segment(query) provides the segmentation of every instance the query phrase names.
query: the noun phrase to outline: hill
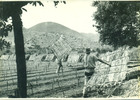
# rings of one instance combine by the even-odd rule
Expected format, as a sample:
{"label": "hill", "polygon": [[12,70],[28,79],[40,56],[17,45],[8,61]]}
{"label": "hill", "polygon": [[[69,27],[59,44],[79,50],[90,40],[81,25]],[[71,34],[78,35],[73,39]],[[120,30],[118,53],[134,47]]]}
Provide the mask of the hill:
{"label": "hill", "polygon": [[[57,23],[51,22],[44,22],[39,24],[38,24],[28,29],[24,28],[23,27],[24,40],[25,44],[25,48],[33,47],[35,46],[39,46],[41,48],[46,48],[51,45],[56,41],[58,40],[61,35],[63,35],[65,38],[67,43],[69,43],[69,45],[73,48],[83,48],[87,47],[96,48],[99,46],[99,43],[97,42],[99,37],[98,35],[89,33],[88,34],[84,33],[80,33],[69,28],[63,25]],[[13,44],[14,39],[13,32],[10,32],[8,38],[5,39],[9,41]]]}
{"label": "hill", "polygon": [[[57,23],[51,22],[44,22],[39,24],[38,24],[28,29],[27,30],[24,35],[25,35],[26,42],[28,41],[27,45],[28,44],[37,44],[41,46],[42,47],[46,47],[53,44],[62,34],[66,39],[67,41],[73,48],[77,47],[75,48],[87,47],[91,47],[95,45],[97,40],[98,39],[94,40],[95,36],[94,34],[89,34],[79,33],[67,27]],[[92,38],[93,36],[93,40]],[[98,38],[97,36],[96,38]]]}

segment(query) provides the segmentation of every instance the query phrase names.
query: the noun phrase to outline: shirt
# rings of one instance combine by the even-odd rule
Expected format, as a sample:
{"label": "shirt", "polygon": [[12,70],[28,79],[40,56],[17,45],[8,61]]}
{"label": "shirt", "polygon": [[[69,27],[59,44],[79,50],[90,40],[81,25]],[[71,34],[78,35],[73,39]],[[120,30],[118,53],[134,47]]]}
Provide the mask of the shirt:
{"label": "shirt", "polygon": [[88,72],[93,72],[95,67],[96,67],[96,66],[95,62],[99,59],[97,57],[91,54],[85,54],[84,59],[83,58],[84,62],[85,71]]}
{"label": "shirt", "polygon": [[62,66],[62,62],[61,59],[56,59],[57,64],[61,67]]}

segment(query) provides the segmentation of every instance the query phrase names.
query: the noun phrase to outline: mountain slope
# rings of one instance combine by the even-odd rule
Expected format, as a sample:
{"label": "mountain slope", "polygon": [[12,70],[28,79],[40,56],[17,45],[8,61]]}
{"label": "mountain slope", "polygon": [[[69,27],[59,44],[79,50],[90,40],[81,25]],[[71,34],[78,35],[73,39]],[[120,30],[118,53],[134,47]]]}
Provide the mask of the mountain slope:
{"label": "mountain slope", "polygon": [[[98,38],[99,37],[93,34],[91,34],[79,33],[71,29],[70,29],[63,25],[57,23],[51,22],[45,22],[38,24],[28,29],[23,28],[24,40],[26,49],[28,47],[30,47],[34,45],[39,45],[41,48],[45,48],[51,45],[56,41],[58,40],[61,35],[63,35],[65,38],[67,43],[69,43],[69,45],[73,48],[82,48],[89,47],[93,48],[98,46],[99,44],[96,42]],[[13,38],[13,33],[12,31],[9,35],[9,40],[13,42],[14,41]]]}
{"label": "mountain slope", "polygon": [[[28,29],[28,30],[25,34],[26,41],[31,41],[27,43],[30,44],[34,44],[32,43],[37,44],[42,46],[40,47],[46,47],[53,44],[62,34],[66,39],[67,41],[73,48],[90,47],[96,46],[94,45],[98,43],[95,43],[94,38],[92,41],[92,37],[95,38],[95,35],[91,34],[85,34],[79,33],[75,31],[64,26],[57,23],[51,22],[44,22],[39,24],[38,24]],[[89,35],[91,36],[88,36]]]}
{"label": "mountain slope", "polygon": [[53,33],[51,32],[60,33],[73,33],[74,34],[75,33],[81,35],[79,33],[62,25],[57,23],[51,22],[44,22],[39,24],[38,24],[28,29],[29,31],[33,31],[44,32]]}

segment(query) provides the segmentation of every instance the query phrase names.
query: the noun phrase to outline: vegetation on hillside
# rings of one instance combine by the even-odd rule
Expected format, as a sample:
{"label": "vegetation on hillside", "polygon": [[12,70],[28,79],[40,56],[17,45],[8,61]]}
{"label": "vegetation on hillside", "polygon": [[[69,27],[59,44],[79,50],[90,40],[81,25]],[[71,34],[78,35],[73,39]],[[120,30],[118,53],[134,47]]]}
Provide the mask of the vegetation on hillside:
{"label": "vegetation on hillside", "polygon": [[90,34],[90,38],[85,34],[79,33],[75,31],[57,23],[51,22],[43,22],[45,23],[41,23],[34,26],[26,30],[27,31],[23,34],[25,34],[25,38],[28,44],[31,45],[33,44],[34,45],[36,44],[41,46],[42,47],[47,47],[51,45],[62,35],[66,38],[67,43],[71,46],[73,47],[71,48],[78,48],[89,47],[94,48],[97,43],[96,40],[91,39],[92,37],[93,39],[95,35],[94,34]]}

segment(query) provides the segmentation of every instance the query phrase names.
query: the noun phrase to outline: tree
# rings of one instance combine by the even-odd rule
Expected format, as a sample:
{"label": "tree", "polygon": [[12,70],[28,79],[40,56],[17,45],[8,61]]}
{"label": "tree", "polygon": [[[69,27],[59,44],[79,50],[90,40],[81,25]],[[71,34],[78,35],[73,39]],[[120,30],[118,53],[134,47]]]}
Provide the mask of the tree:
{"label": "tree", "polygon": [[140,25],[139,27],[140,21],[137,19],[140,17],[138,14],[138,13],[140,10],[140,2],[116,1],[95,1],[94,3],[93,1],[93,6],[97,7],[97,10],[94,15],[94,20],[96,21],[96,25],[93,25],[97,28],[100,35],[100,41],[104,44],[112,45],[112,46],[116,48],[126,45],[131,47],[140,45],[139,44],[138,41],[138,37],[137,37],[140,31]]}
{"label": "tree", "polygon": [[22,27],[22,22],[20,16],[22,13],[22,9],[24,8],[21,8],[29,3],[34,4],[32,5],[36,5],[36,3],[39,3],[40,5],[44,5],[40,2],[33,2],[33,1],[31,2],[27,1],[29,2],[0,2],[0,13],[1,11],[0,16],[1,20],[5,21],[7,22],[9,17],[12,17],[12,23],[14,31],[14,35],[15,49],[16,56],[17,70],[17,74],[18,78],[17,76],[18,85],[19,97],[23,98],[27,97],[27,86],[26,88],[27,82],[26,65],[25,58],[24,43]]}
{"label": "tree", "polygon": [[[25,56],[24,43],[22,27],[22,21],[20,16],[21,16],[23,10],[28,11],[22,7],[28,4],[33,4],[31,5],[36,6],[38,4],[42,6],[44,6],[41,2],[37,1],[21,1],[23,2],[19,1],[17,2],[13,1],[15,2],[0,2],[0,19],[4,21],[5,22],[7,22],[9,17],[13,18],[12,19],[12,24],[14,32],[15,51],[16,55],[17,70],[17,74],[18,80],[17,78],[18,83],[19,97],[24,98],[28,97],[27,96],[27,86],[26,88],[27,82],[26,65]],[[57,3],[62,3],[66,4],[66,2],[64,1],[54,1],[55,6],[59,4]],[[9,29],[8,28],[8,27],[4,29],[5,30]],[[0,44],[0,45],[4,45],[2,44],[4,43]],[[7,33],[6,33],[7,35],[9,34]],[[3,32],[2,33],[3,35]]]}

